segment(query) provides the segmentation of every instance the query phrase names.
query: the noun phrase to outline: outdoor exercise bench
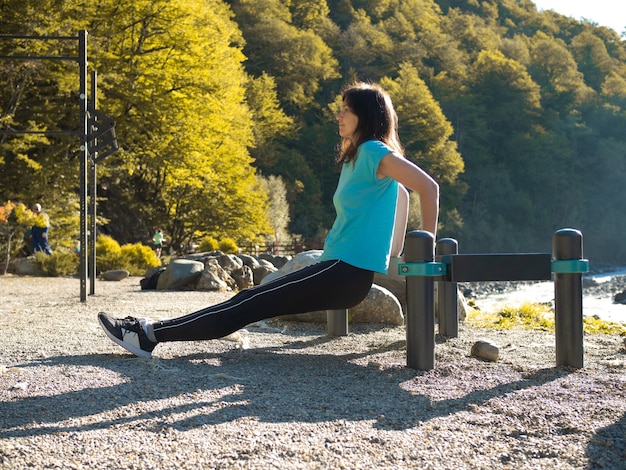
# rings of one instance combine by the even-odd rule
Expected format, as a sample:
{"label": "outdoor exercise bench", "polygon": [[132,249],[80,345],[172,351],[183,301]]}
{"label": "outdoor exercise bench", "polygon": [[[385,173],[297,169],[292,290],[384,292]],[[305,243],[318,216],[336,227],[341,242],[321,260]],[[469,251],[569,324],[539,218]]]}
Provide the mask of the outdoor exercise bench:
{"label": "outdoor exercise bench", "polygon": [[[433,234],[425,231],[414,231],[406,234],[404,260],[398,267],[399,274],[406,276],[407,305],[406,320],[407,367],[420,370],[432,370],[435,364],[435,306],[434,281],[439,283],[438,290],[439,334],[448,337],[458,337],[458,282],[491,281],[548,281],[554,276],[556,360],[556,365],[583,368],[582,274],[589,271],[589,261],[582,258],[582,233],[574,229],[561,229],[554,233],[552,240],[552,253],[476,254],[458,254],[458,243],[453,238],[440,239],[435,246]],[[328,311],[328,334],[333,335],[346,335],[348,330],[348,319],[347,310]]]}

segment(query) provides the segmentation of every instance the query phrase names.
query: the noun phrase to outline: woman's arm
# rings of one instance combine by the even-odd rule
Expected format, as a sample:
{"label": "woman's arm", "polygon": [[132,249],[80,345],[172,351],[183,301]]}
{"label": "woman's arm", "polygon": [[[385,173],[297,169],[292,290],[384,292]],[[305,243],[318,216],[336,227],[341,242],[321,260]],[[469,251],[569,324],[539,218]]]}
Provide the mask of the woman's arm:
{"label": "woman's arm", "polygon": [[420,200],[420,209],[422,229],[431,232],[436,238],[439,208],[439,185],[434,179],[418,166],[395,152],[389,152],[381,161],[379,165],[377,175],[381,178],[386,176],[394,179],[409,189],[418,193]]}

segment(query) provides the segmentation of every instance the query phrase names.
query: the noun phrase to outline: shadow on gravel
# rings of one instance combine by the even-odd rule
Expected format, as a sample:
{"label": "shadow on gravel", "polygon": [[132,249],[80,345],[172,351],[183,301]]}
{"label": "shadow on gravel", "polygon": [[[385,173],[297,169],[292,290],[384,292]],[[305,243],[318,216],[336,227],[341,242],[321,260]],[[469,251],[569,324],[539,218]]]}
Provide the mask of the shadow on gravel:
{"label": "shadow on gravel", "polygon": [[[250,417],[268,423],[302,422],[311,423],[337,420],[372,421],[377,429],[400,430],[411,428],[419,423],[479,406],[488,400],[527,388],[540,386],[568,374],[567,370],[553,368],[540,370],[519,380],[472,392],[462,397],[432,403],[427,396],[408,392],[401,385],[425,373],[403,368],[381,370],[374,361],[366,366],[354,364],[352,360],[403,347],[402,341],[360,354],[331,355],[298,352],[307,347],[327,341],[322,339],[278,347],[201,353],[164,360],[148,360],[133,358],[127,355],[91,355],[59,356],[17,366],[23,369],[42,367],[41,381],[55,380],[55,374],[80,377],[85,372],[75,373],[78,367],[94,368],[92,379],[89,384],[77,383],[76,390],[52,396],[33,396],[1,402],[0,407],[0,438],[95,430],[124,425],[160,432],[165,428],[188,430]],[[99,370],[116,372],[124,381],[114,386],[98,386]]]}
{"label": "shadow on gravel", "polygon": [[613,469],[616,462],[622,461],[625,466],[621,468],[626,468],[626,415],[625,413],[619,421],[599,430],[592,438],[587,446],[586,455],[589,459],[588,469]]}

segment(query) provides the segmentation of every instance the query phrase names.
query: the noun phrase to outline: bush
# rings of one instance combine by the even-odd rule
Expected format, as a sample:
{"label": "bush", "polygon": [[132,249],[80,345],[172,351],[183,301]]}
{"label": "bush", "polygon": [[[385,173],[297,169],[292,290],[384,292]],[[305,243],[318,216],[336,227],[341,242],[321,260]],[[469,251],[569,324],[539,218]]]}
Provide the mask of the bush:
{"label": "bush", "polygon": [[[105,271],[122,269],[126,270],[132,275],[143,275],[151,267],[160,266],[161,262],[151,248],[140,243],[123,245],[122,248],[111,236],[101,235],[96,240],[96,271],[98,275]],[[39,252],[34,255],[33,261],[44,274],[51,276],[66,276],[75,275],[78,271],[80,259],[75,252],[62,249],[56,250],[50,255]]]}
{"label": "bush", "polygon": [[219,248],[219,244],[217,240],[212,237],[208,236],[205,236],[200,242],[198,247],[198,251],[201,252],[209,252],[217,250]]}
{"label": "bush", "polygon": [[49,276],[71,276],[77,273],[80,261],[76,253],[63,250],[56,250],[50,255],[40,252],[35,253],[33,260],[40,270]]}
{"label": "bush", "polygon": [[161,262],[151,247],[138,243],[134,244],[128,244],[121,247],[121,256],[124,262],[125,268],[132,275],[144,275],[148,268],[160,266]]}
{"label": "bush", "polygon": [[4,205],[0,205],[0,256],[8,255],[10,259],[30,254],[30,244],[28,237],[32,223],[29,217],[32,213],[27,209],[23,203],[14,203],[7,201]]}
{"label": "bush", "polygon": [[554,324],[552,308],[550,304],[546,304],[527,302],[523,302],[520,306],[516,307],[507,305],[498,311],[486,313],[478,311],[473,311],[468,316],[468,320],[473,326],[503,329],[511,329],[517,327],[521,327],[529,329],[548,331],[554,331]]}
{"label": "bush", "polygon": [[219,243],[219,250],[226,254],[237,254],[238,252],[238,248],[236,244],[233,239],[227,238],[223,238]]}
{"label": "bush", "polygon": [[124,259],[122,255],[122,250],[118,242],[111,237],[106,235],[101,235],[97,237],[96,244],[96,272],[99,273],[110,270],[122,269],[126,269]]}
{"label": "bush", "polygon": [[[554,311],[551,303],[540,303],[524,302],[517,307],[505,306],[500,310],[493,312],[484,312],[473,309],[468,316],[468,321],[472,326],[483,328],[511,329],[517,327],[522,327],[528,329],[554,332],[555,328]],[[590,317],[583,317],[583,329],[584,333],[618,334],[626,337],[626,326],[621,323],[606,321]]]}

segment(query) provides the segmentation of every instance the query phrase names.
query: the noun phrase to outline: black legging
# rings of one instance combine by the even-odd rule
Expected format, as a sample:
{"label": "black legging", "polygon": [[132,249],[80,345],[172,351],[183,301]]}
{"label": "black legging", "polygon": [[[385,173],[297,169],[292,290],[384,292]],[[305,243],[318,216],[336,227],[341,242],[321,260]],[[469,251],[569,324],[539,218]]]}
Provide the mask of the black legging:
{"label": "black legging", "polygon": [[226,301],[177,318],[156,322],[153,326],[156,339],[160,342],[216,339],[230,334],[251,323],[265,319],[283,315],[325,310],[345,309],[355,306],[366,297],[373,283],[374,272],[352,266],[344,262],[333,260],[318,263],[276,279],[268,283],[244,290]]}

